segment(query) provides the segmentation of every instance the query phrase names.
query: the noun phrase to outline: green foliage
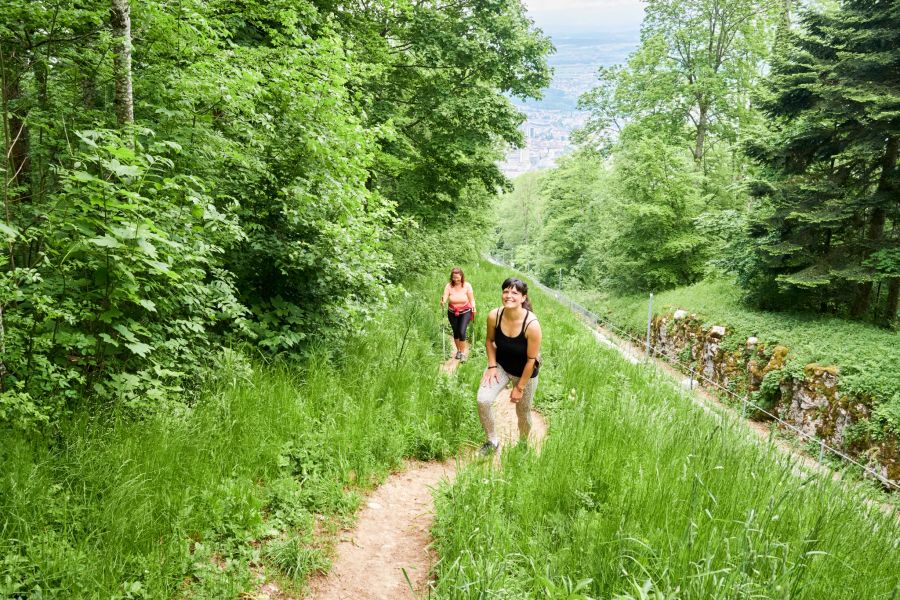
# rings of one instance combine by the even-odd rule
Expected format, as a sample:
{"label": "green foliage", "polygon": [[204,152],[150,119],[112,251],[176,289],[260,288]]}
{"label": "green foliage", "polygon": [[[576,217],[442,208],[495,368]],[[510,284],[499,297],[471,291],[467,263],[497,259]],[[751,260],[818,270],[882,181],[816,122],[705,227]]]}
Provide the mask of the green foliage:
{"label": "green foliage", "polygon": [[[705,324],[725,326],[734,343],[742,345],[749,336],[757,337],[768,349],[781,344],[789,349],[785,369],[796,371],[811,363],[838,366],[840,390],[873,400],[873,405],[889,402],[900,392],[900,346],[897,332],[840,318],[805,314],[801,312],[774,312],[757,309],[742,302],[742,289],[725,279],[700,281],[696,284],[660,293],[654,296],[654,313],[659,314],[681,308],[697,315]],[[613,323],[642,335],[646,330],[647,296],[617,296],[586,292],[573,294],[575,299],[599,314],[608,316]]]}
{"label": "green foliage", "polygon": [[33,219],[33,225],[16,240],[22,246],[39,250],[25,264],[4,273],[7,300],[3,392],[4,420],[21,426],[58,419],[91,393],[136,410],[155,409],[167,391],[175,391],[201,363],[210,346],[207,331],[223,320],[238,321],[244,312],[227,277],[211,280],[221,264],[222,245],[240,235],[233,217],[216,209],[199,180],[173,172],[173,156],[181,149],[176,144],[155,142],[150,131],[141,131],[134,150],[110,130],[78,133],[80,143],[70,165],[54,171],[61,184],[49,213],[30,205],[17,207],[20,218]]}
{"label": "green foliage", "polygon": [[758,390],[753,393],[753,402],[759,406],[766,410],[771,410],[781,398],[780,384],[785,375],[783,371],[778,369],[774,369],[767,372],[763,377]]}
{"label": "green foliage", "polygon": [[545,58],[550,42],[529,22],[519,1],[442,3],[382,1],[344,4],[303,0],[225,4],[200,0],[131,2],[135,128],[117,131],[114,56],[121,40],[112,36],[109,2],[64,0],[54,3],[13,3],[0,8],[0,107],[3,144],[0,235],[5,244],[0,279],[0,421],[21,428],[50,425],[81,405],[126,407],[143,413],[183,394],[212,344],[248,341],[265,354],[309,352],[320,341],[340,342],[384,307],[393,284],[407,276],[481,251],[489,203],[504,180],[494,163],[507,144],[520,142],[520,116],[505,95],[535,96],[550,77]]}
{"label": "green foliage", "polygon": [[[767,171],[753,187],[758,203],[750,228],[755,260],[742,271],[742,279],[760,306],[793,305],[826,312],[842,312],[889,325],[896,317],[900,285],[896,257],[900,241],[897,193],[900,177],[897,170],[900,129],[896,116],[900,67],[900,13],[894,4],[852,0],[842,3],[838,11],[805,12],[799,29],[784,36],[760,104],[770,117],[769,131],[749,144],[749,151]],[[883,301],[880,294],[883,283],[887,293]]]}
{"label": "green foliage", "polygon": [[308,541],[298,536],[292,536],[287,538],[271,541],[266,545],[265,558],[283,574],[291,579],[295,585],[302,584],[310,574],[317,572],[325,572],[330,567],[330,563],[323,555],[322,550],[314,547],[310,547]]}
{"label": "green foliage", "polygon": [[[226,351],[208,365],[211,376],[189,407],[176,404],[141,421],[121,419],[111,423],[84,409],[60,424],[55,441],[4,429],[0,453],[0,504],[4,518],[0,527],[0,596],[134,597],[163,598],[178,596],[205,598],[236,597],[258,585],[249,565],[265,565],[300,584],[310,572],[324,567],[322,539],[313,541],[314,513],[329,517],[347,517],[359,504],[360,494],[402,463],[403,457],[418,455],[444,459],[478,434],[479,424],[471,403],[475,391],[440,373],[439,314],[419,310],[420,297],[441,282],[433,278],[417,288],[416,296],[392,298],[394,310],[385,312],[344,348],[339,363],[319,352],[303,363],[250,364],[238,351]],[[415,318],[401,353],[397,344],[411,317]]]}
{"label": "green foliage", "polygon": [[523,175],[516,179],[514,191],[503,196],[497,210],[498,238],[493,251],[499,256],[546,281],[556,283],[564,277],[586,284],[629,291],[641,289],[662,289],[695,281],[704,270],[705,241],[697,231],[694,220],[702,207],[697,189],[698,177],[687,154],[656,137],[621,143],[610,161],[591,151],[582,151],[562,161],[559,167],[544,173]]}
{"label": "green foliage", "polygon": [[611,288],[627,291],[664,289],[696,281],[702,272],[704,239],[697,232],[692,221],[699,211],[696,183],[689,157],[658,139],[648,138],[624,146],[616,156],[611,176],[614,197],[606,208],[605,230],[595,241],[593,252],[599,262],[600,280]]}
{"label": "green foliage", "polygon": [[547,197],[543,190],[545,174],[540,172],[529,172],[518,177],[513,183],[513,189],[501,196],[494,213],[495,221],[497,225],[497,235],[492,251],[507,262],[528,272],[538,264],[543,254],[539,246],[540,240],[544,235],[544,215]]}
{"label": "green foliage", "polygon": [[519,126],[523,117],[502,93],[522,98],[539,96],[550,75],[544,56],[552,49],[549,40],[532,26],[519,0],[470,0],[448,3],[438,0],[412,1],[363,3],[356,11],[334,10],[334,14],[350,38],[349,48],[364,67],[352,81],[365,98],[366,126],[383,130],[377,162],[373,170],[371,185],[397,202],[400,214],[414,216],[421,224],[430,225],[434,219],[457,211],[462,191],[473,185],[492,191],[505,182],[496,165],[507,145],[523,143]]}
{"label": "green foliage", "polygon": [[603,221],[603,203],[610,201],[604,191],[609,182],[607,172],[598,155],[583,151],[563,160],[557,168],[545,174],[542,192],[546,199],[543,223],[540,238],[540,268],[537,272],[541,279],[551,281],[558,279],[560,270],[583,281],[596,279],[596,267],[586,256],[592,246],[599,223]]}
{"label": "green foliage", "polygon": [[[766,69],[764,62],[785,8],[781,2],[682,0],[654,0],[648,3],[638,48],[623,65],[599,68],[597,87],[580,97],[579,106],[591,114],[585,126],[575,136],[581,150],[543,175],[537,198],[531,203],[541,211],[540,243],[522,244],[521,221],[510,201],[501,207],[501,237],[494,252],[546,281],[595,286],[623,291],[663,289],[696,281],[705,272],[733,271],[751,262],[746,246],[746,179],[752,171],[748,158],[738,151],[740,139],[752,133],[761,120],[759,112],[750,104],[750,94]],[[530,186],[524,178],[518,184]]]}
{"label": "green foliage", "polygon": [[452,212],[437,214],[426,224],[420,220],[409,216],[398,219],[386,243],[386,248],[393,258],[393,265],[389,272],[392,279],[405,274],[423,275],[448,269],[447,265],[455,265],[477,261],[489,243],[489,237],[493,230],[493,213],[488,204],[494,200],[493,195],[476,182],[462,192]]}
{"label": "green foliage", "polygon": [[[580,98],[579,106],[591,114],[585,126],[576,135],[586,158],[597,154],[615,164],[611,177],[595,177],[590,194],[599,209],[590,208],[589,227],[573,227],[575,260],[548,252],[546,260],[539,257],[534,261],[578,265],[572,272],[579,284],[626,291],[663,289],[696,281],[702,273],[734,272],[752,262],[746,231],[747,213],[746,182],[755,169],[739,150],[742,139],[751,138],[763,119],[749,99],[767,69],[766,62],[787,5],[773,1],[653,0],[647,3],[639,46],[625,64],[599,68],[597,86]],[[548,211],[547,221],[575,212],[571,204]]]}
{"label": "green foliage", "polygon": [[720,150],[716,146],[734,144],[741,130],[759,118],[749,104],[749,93],[760,76],[761,63],[768,53],[773,24],[777,21],[781,6],[778,1],[752,2],[748,0],[649,0],[641,30],[641,44],[624,65],[601,68],[598,73],[599,85],[580,99],[580,106],[592,114],[580,138],[587,144],[610,150],[618,134],[631,139],[654,136],[689,149],[705,174],[740,158]]}

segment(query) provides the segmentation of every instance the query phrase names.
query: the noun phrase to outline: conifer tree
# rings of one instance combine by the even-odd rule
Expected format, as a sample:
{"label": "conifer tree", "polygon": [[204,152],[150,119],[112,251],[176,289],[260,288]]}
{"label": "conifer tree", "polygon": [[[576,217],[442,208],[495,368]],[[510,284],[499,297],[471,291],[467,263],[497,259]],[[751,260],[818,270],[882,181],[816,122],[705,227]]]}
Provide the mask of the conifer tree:
{"label": "conifer tree", "polygon": [[[752,187],[760,201],[756,221],[750,225],[756,260],[747,276],[756,297],[764,305],[802,304],[825,310],[841,310],[861,318],[874,308],[880,321],[892,321],[897,311],[897,287],[900,280],[900,243],[897,157],[900,140],[900,4],[889,0],[847,0],[835,11],[804,14],[801,25],[778,50],[762,106],[772,119],[768,137],[750,145],[749,152],[767,169],[767,176]],[[887,287],[887,303],[879,304],[880,288]]]}

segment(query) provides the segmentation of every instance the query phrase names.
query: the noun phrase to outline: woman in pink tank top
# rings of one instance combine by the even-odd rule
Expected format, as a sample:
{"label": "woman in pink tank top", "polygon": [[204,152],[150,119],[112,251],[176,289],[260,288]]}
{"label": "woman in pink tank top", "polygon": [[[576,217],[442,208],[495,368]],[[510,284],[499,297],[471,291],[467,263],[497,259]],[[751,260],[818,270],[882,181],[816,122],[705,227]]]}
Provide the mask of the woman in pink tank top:
{"label": "woman in pink tank top", "polygon": [[448,316],[454,336],[454,342],[456,350],[455,357],[458,361],[468,358],[468,351],[466,339],[466,332],[469,322],[474,318],[475,310],[475,302],[473,288],[466,280],[461,268],[456,267],[451,270],[449,283],[445,285],[441,302],[442,307],[447,304]]}

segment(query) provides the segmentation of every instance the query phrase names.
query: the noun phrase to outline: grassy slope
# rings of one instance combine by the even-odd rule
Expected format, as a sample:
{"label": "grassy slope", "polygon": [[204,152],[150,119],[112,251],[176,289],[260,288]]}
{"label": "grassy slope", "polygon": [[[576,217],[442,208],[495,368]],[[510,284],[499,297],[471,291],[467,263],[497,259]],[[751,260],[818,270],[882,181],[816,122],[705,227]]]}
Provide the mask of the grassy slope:
{"label": "grassy slope", "polygon": [[[210,383],[192,408],[140,422],[101,423],[85,414],[66,427],[53,444],[0,431],[0,598],[42,590],[45,597],[88,598],[136,597],[169,598],[184,595],[201,598],[232,598],[256,585],[249,564],[262,562],[272,571],[301,584],[308,571],[327,563],[327,554],[313,538],[318,516],[349,519],[359,502],[359,491],[378,482],[406,456],[425,458],[448,456],[466,440],[477,440],[480,432],[470,390],[438,374],[441,349],[437,314],[422,309],[418,294],[400,299],[341,354],[340,363],[323,359],[300,366],[257,366],[254,370],[239,356],[226,352],[210,374]],[[429,289],[443,284],[436,280],[420,283]]]}
{"label": "grassy slope", "polygon": [[440,495],[435,531],[439,562],[437,598],[663,598],[735,598],[889,598],[898,591],[900,522],[874,508],[866,508],[851,489],[817,475],[803,481],[792,474],[792,464],[780,454],[749,439],[741,424],[718,424],[667,381],[651,379],[641,367],[629,365],[613,352],[598,345],[564,308],[538,293],[534,293],[549,352],[538,393],[541,397],[545,380],[553,380],[553,388],[570,391],[555,413],[550,435],[540,456],[514,448],[505,455],[502,472],[473,465]]}
{"label": "grassy slope", "polygon": [[[900,393],[900,333],[857,322],[836,318],[754,310],[740,303],[741,290],[727,281],[704,281],[694,285],[660,293],[654,297],[654,314],[681,308],[696,314],[711,325],[727,326],[730,344],[743,344],[749,336],[756,336],[770,347],[780,343],[790,349],[789,360],[801,366],[811,363],[839,366],[841,374],[841,384],[844,389],[873,395],[882,400],[887,400]],[[646,331],[647,296],[608,297],[598,293],[573,293],[573,298],[600,315],[608,317],[613,323],[636,332]]]}

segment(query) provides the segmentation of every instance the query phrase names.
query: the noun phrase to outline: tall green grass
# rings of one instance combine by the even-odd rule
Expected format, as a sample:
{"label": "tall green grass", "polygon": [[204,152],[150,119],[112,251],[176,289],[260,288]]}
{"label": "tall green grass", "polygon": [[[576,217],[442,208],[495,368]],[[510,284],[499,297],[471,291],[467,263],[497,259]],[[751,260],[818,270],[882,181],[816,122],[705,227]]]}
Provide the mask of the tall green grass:
{"label": "tall green grass", "polygon": [[778,451],[751,439],[739,423],[718,421],[693,404],[682,391],[595,343],[563,308],[535,292],[545,338],[552,355],[540,374],[568,393],[557,401],[551,430],[540,455],[515,447],[504,454],[502,471],[483,464],[469,467],[439,494],[434,534],[439,555],[434,596],[438,598],[865,598],[900,598],[900,520],[862,502],[852,489],[821,475],[798,476],[798,466]]}
{"label": "tall green grass", "polygon": [[303,364],[252,364],[239,353],[225,350],[212,361],[207,385],[191,407],[181,406],[138,422],[83,411],[51,439],[0,431],[0,597],[119,598],[229,598],[254,588],[263,569],[301,585],[309,571],[327,567],[327,549],[315,535],[330,519],[349,519],[359,503],[360,491],[378,482],[405,457],[444,458],[457,451],[461,444],[480,436],[472,393],[455,379],[438,374],[441,352],[438,315],[421,305],[421,293],[399,295],[388,310],[339,353],[325,349]]}
{"label": "tall green grass", "polygon": [[[770,347],[780,343],[790,349],[788,361],[800,367],[810,363],[839,366],[841,372],[840,385],[844,390],[872,396],[884,403],[897,396],[895,402],[900,403],[900,332],[857,321],[828,316],[754,309],[741,301],[743,293],[734,283],[723,280],[704,280],[696,284],[662,292],[654,296],[654,310],[656,314],[680,308],[696,314],[710,325],[722,325],[727,327],[726,345],[735,348],[744,345],[748,337],[754,336]],[[648,295],[614,296],[598,292],[572,291],[573,298],[600,315],[607,317],[615,324],[630,330],[641,337],[646,330]]]}

